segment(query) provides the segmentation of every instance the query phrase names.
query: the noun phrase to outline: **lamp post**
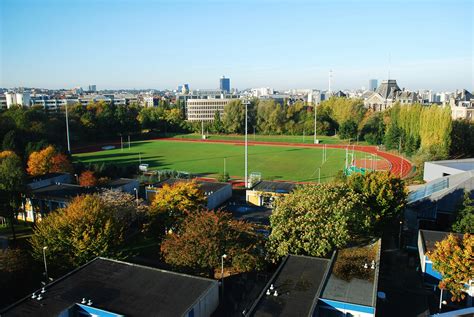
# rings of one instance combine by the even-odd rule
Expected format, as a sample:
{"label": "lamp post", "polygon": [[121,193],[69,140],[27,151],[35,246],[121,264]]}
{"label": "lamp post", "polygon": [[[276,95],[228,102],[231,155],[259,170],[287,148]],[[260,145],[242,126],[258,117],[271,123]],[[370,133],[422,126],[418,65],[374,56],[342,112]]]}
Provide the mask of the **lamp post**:
{"label": "lamp post", "polygon": [[443,301],[443,288],[440,288],[440,295],[439,308],[439,312],[440,314],[442,310],[442,306],[443,304],[445,305],[448,303],[445,301]]}
{"label": "lamp post", "polygon": [[47,248],[47,246],[45,246],[43,247],[43,251],[44,267],[45,271],[46,283],[47,284],[49,283],[49,279],[47,267],[46,256],[45,252]]}
{"label": "lamp post", "polygon": [[401,237],[402,233],[403,221],[400,220],[399,225],[400,223],[399,232],[399,247],[401,250]]}
{"label": "lamp post", "polygon": [[221,284],[222,296],[222,300],[224,300],[224,259],[228,257],[226,256],[228,255],[224,254],[221,257]]}
{"label": "lamp post", "polygon": [[136,188],[134,188],[136,200],[136,204],[138,205],[139,200],[138,193],[138,189]]}

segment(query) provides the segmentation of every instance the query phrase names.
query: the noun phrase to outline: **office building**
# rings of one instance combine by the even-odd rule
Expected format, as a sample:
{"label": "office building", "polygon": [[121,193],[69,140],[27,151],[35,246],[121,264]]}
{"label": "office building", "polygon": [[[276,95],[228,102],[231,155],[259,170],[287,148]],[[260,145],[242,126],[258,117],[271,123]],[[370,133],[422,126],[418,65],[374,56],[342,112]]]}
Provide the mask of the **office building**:
{"label": "office building", "polygon": [[235,99],[188,99],[186,102],[186,110],[187,120],[192,121],[213,121],[216,110],[220,113],[221,119],[223,116],[225,106]]}
{"label": "office building", "polygon": [[230,93],[230,78],[225,78],[225,76],[222,76],[220,79],[220,90],[225,92]]}
{"label": "office building", "polygon": [[376,90],[378,86],[378,82],[377,79],[370,79],[369,82],[368,90],[370,91],[374,91]]}
{"label": "office building", "polygon": [[88,91],[91,92],[96,92],[97,90],[96,89],[96,85],[89,85]]}

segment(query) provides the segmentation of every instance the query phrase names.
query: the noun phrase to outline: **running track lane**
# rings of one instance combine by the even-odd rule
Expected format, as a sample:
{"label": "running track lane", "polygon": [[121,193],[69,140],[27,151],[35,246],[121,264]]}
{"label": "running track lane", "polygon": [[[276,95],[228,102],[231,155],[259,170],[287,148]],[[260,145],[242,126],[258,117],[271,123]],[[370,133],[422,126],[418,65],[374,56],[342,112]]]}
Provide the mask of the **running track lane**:
{"label": "running track lane", "polygon": [[[357,151],[365,152],[371,154],[375,154],[387,160],[390,164],[390,171],[395,175],[402,175],[402,178],[406,177],[410,174],[412,167],[411,162],[400,156],[390,153],[378,150],[376,146],[343,145],[330,144],[326,144],[327,148],[343,149],[347,148],[351,150],[353,149]],[[158,141],[187,142],[212,143],[218,143],[240,145],[244,145],[246,142],[239,140],[213,140],[189,139],[167,138],[159,138],[151,140]],[[307,144],[283,142],[250,141],[248,141],[248,145],[260,145],[279,146],[302,147],[313,148],[317,147],[322,148],[325,144]],[[107,145],[116,145],[120,146],[120,142],[110,142],[73,149],[75,153],[80,153],[100,151],[102,146]],[[124,149],[126,146],[125,141],[124,143]]]}

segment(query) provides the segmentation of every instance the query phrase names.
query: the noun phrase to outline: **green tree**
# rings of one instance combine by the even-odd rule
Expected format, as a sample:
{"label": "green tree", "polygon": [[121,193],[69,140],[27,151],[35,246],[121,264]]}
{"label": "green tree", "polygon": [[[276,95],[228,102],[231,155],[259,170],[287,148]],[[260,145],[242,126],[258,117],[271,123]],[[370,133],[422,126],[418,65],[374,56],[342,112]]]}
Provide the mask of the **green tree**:
{"label": "green tree", "polygon": [[67,207],[51,213],[38,223],[31,238],[32,254],[36,260],[41,260],[43,256],[43,247],[45,246],[49,249],[46,253],[48,263],[55,267],[68,269],[79,266],[98,256],[111,257],[117,257],[121,254],[119,250],[124,240],[124,236],[128,223],[124,222],[116,215],[120,213],[114,205],[107,204],[97,195],[87,195],[75,198]]}
{"label": "green tree", "polygon": [[224,108],[224,112],[222,121],[224,128],[227,133],[244,133],[245,125],[245,107],[240,100],[233,100],[228,103]]}
{"label": "green tree", "polygon": [[474,235],[465,234],[462,239],[450,234],[448,237],[440,242],[436,242],[436,247],[434,251],[428,253],[428,257],[433,263],[433,268],[442,275],[442,279],[439,284],[439,288],[447,290],[452,294],[452,300],[461,301],[465,296],[465,292],[467,291],[466,284],[474,277]]}
{"label": "green tree", "polygon": [[260,244],[261,238],[257,235],[255,225],[233,219],[230,213],[218,211],[198,211],[187,216],[178,233],[168,234],[161,245],[161,251],[166,262],[171,265],[190,269],[197,273],[206,273],[213,277],[215,269],[219,268],[221,264],[221,256],[225,253],[228,257],[224,264],[233,271],[240,272],[252,271],[261,268],[263,261],[261,254],[262,249]]}
{"label": "green tree", "polygon": [[353,139],[357,137],[358,132],[357,127],[357,123],[352,120],[348,120],[343,123],[340,126],[339,130],[339,134],[340,138],[345,139]]}
{"label": "green tree", "polygon": [[359,229],[366,221],[360,212],[362,197],[344,184],[324,184],[322,185],[305,185],[294,190],[292,194],[276,201],[276,206],[270,218],[272,231],[269,237],[267,247],[271,258],[275,260],[289,254],[297,254],[313,256],[325,256],[335,249],[345,246]]}
{"label": "green tree", "polygon": [[212,125],[212,129],[214,133],[221,133],[223,129],[222,123],[220,115],[220,113],[217,109],[214,114],[214,119]]}
{"label": "green tree", "polygon": [[0,152],[0,209],[3,215],[10,220],[10,222],[13,238],[14,240],[16,237],[14,227],[15,217],[16,211],[19,209],[21,200],[21,194],[24,188],[25,174],[21,160],[16,154],[10,151]]}
{"label": "green tree", "polygon": [[474,234],[474,200],[470,198],[470,192],[466,190],[464,193],[463,203],[457,211],[456,221],[452,224],[452,229],[454,232]]}
{"label": "green tree", "polygon": [[17,146],[19,142],[18,141],[16,135],[16,131],[14,130],[10,130],[4,135],[2,145],[3,150],[17,151],[19,147]]}
{"label": "green tree", "polygon": [[405,207],[407,194],[403,181],[399,178],[388,172],[371,172],[364,175],[357,173],[353,174],[348,178],[347,183],[352,190],[364,197],[364,207],[360,212],[366,215],[368,222],[364,225],[370,235],[376,232],[381,233],[385,227],[400,216]]}

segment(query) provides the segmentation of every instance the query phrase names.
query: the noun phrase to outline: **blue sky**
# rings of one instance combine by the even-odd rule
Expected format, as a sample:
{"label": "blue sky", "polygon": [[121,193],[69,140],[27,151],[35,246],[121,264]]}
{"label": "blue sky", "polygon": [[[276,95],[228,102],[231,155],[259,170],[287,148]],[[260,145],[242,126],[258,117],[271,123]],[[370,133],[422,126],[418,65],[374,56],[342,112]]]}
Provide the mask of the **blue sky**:
{"label": "blue sky", "polygon": [[474,84],[473,47],[474,28],[473,17],[474,8],[472,0],[358,1],[267,1],[263,0],[223,1],[68,0],[60,1],[43,0],[0,0],[1,55],[0,87],[30,86],[49,88],[66,88],[96,84],[99,88],[175,88],[178,83],[187,82],[193,88],[217,88],[219,77],[225,75],[231,78],[231,86],[241,89],[249,87],[300,88],[327,89],[329,68],[333,70],[333,89],[367,87],[368,78],[386,79],[390,68],[391,77],[398,80],[400,87],[419,89],[452,90],[458,88],[472,89]]}

